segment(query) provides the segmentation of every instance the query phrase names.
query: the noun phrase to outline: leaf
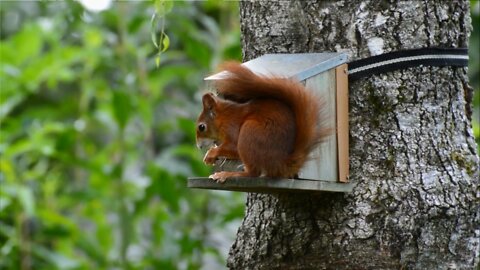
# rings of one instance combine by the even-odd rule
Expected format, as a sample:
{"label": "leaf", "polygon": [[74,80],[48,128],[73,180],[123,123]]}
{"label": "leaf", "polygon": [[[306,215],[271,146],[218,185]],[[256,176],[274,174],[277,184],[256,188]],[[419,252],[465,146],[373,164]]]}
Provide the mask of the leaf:
{"label": "leaf", "polygon": [[155,47],[157,48],[159,47],[157,42],[157,38],[156,31],[158,18],[155,12],[152,16],[151,20],[151,24],[150,31],[152,41]]}
{"label": "leaf", "polygon": [[177,212],[179,211],[179,202],[178,197],[179,191],[176,184],[178,179],[164,169],[154,164],[149,164],[147,168],[147,173],[152,179],[150,186],[146,190],[148,197],[153,197],[153,195],[160,195],[163,200],[169,207],[172,211]]}
{"label": "leaf", "polygon": [[162,45],[161,52],[164,52],[169,48],[170,42],[168,35],[167,35],[164,33],[162,33],[163,38],[162,41]]}
{"label": "leaf", "polygon": [[139,15],[138,15],[133,18],[132,19],[128,24],[128,32],[131,33],[136,33],[140,29],[144,22],[144,17]]}
{"label": "leaf", "polygon": [[14,36],[11,41],[13,46],[9,47],[14,50],[16,57],[15,62],[20,63],[28,60],[33,58],[39,54],[43,41],[42,33],[37,25],[26,24],[21,31]]}
{"label": "leaf", "polygon": [[155,59],[155,63],[157,68],[159,67],[161,58],[161,54],[160,53],[156,55]]}
{"label": "leaf", "polygon": [[113,113],[118,125],[122,130],[126,125],[130,116],[132,105],[130,96],[125,92],[123,91],[114,91],[113,94]]}
{"label": "leaf", "polygon": [[156,12],[158,16],[162,17],[164,16],[172,10],[173,6],[173,1],[165,0],[156,0],[155,3],[155,12]]}
{"label": "leaf", "polygon": [[186,134],[189,140],[189,141],[194,142],[196,138],[196,132],[195,134],[196,128],[195,123],[192,119],[182,118],[178,118],[177,121],[178,125],[182,131]]}

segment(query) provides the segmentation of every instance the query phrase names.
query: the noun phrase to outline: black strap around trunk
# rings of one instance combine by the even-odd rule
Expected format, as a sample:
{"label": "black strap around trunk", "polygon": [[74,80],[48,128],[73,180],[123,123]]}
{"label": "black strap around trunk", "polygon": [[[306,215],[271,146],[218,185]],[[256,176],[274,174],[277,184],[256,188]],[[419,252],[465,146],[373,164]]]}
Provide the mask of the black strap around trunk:
{"label": "black strap around trunk", "polygon": [[468,48],[423,48],[421,49],[417,49],[398,51],[388,53],[367,58],[354,61],[348,63],[348,68],[349,80],[351,81],[374,74],[377,74],[417,66],[455,66],[459,67],[468,66]]}

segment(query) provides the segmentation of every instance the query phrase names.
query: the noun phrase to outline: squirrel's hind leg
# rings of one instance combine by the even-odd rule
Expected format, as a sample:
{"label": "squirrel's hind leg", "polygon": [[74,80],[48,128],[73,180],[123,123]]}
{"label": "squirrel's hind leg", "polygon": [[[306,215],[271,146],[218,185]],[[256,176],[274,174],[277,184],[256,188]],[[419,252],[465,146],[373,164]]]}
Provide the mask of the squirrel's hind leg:
{"label": "squirrel's hind leg", "polygon": [[216,181],[220,183],[224,183],[225,182],[227,178],[236,177],[256,177],[260,176],[260,174],[256,169],[256,168],[249,166],[246,164],[244,164],[244,171],[225,171],[217,172],[209,176],[209,178],[211,178]]}
{"label": "squirrel's hind leg", "polygon": [[245,171],[241,172],[233,172],[223,171],[221,172],[217,172],[209,176],[209,178],[210,178],[216,181],[216,182],[223,183],[225,182],[227,178],[236,177],[247,177],[252,176],[250,173]]}

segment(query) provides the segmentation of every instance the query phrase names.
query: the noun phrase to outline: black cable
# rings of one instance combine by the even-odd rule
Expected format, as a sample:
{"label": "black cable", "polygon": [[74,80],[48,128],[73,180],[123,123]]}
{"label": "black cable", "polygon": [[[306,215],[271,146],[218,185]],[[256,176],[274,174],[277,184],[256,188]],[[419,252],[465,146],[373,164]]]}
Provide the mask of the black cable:
{"label": "black cable", "polygon": [[418,66],[455,66],[459,67],[468,66],[468,48],[424,48],[418,49],[397,51],[358,60],[348,63],[349,77],[350,82],[373,74],[385,73],[386,72]]}

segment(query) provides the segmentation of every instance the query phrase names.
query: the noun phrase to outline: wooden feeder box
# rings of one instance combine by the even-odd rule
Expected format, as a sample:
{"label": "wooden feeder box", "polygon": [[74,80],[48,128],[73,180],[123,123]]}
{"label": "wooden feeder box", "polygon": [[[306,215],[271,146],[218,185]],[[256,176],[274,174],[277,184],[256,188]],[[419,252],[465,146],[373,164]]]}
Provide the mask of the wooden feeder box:
{"label": "wooden feeder box", "polygon": [[[267,54],[243,64],[255,73],[268,76],[274,76],[292,78],[304,83],[307,89],[315,92],[324,99],[326,108],[321,111],[329,116],[326,125],[330,127],[336,127],[336,132],[334,132],[312,152],[311,158],[300,171],[298,179],[246,178],[248,177],[229,178],[223,183],[218,183],[206,177],[193,177],[188,179],[188,187],[193,188],[255,192],[306,191],[350,192],[354,186],[348,182],[349,166],[348,94],[347,55],[343,53],[306,53],[304,54]],[[209,82],[221,80],[223,76],[220,72],[204,79]]]}

